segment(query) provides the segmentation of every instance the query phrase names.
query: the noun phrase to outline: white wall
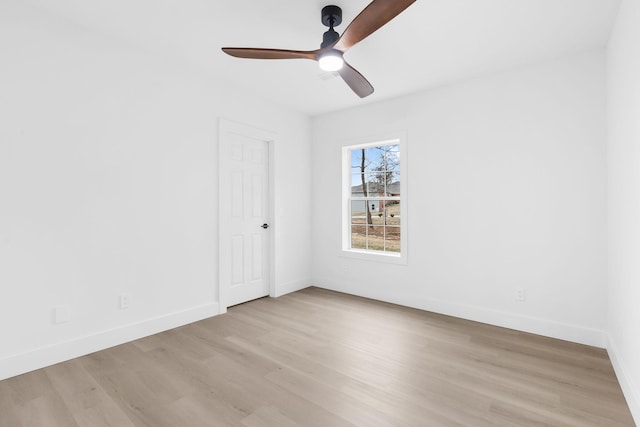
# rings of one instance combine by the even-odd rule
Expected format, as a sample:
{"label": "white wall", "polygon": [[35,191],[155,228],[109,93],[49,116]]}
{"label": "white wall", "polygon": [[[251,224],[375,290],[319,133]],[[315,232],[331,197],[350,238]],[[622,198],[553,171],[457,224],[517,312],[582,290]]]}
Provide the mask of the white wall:
{"label": "white wall", "polygon": [[640,422],[640,209],[640,28],[640,2],[633,0],[623,0],[607,51],[608,117],[608,179],[609,283],[608,308],[609,352],[629,405],[636,420]]}
{"label": "white wall", "polygon": [[[310,129],[308,118],[244,94],[237,88],[91,32],[13,0],[0,3],[0,347],[0,379],[55,362],[217,313],[217,124],[220,116],[277,132],[275,194],[277,220],[275,256],[277,295],[306,286],[311,275],[310,236],[313,243],[313,278],[318,286],[601,346],[606,314],[605,264],[604,61],[599,51],[473,80],[374,105],[317,117]],[[640,417],[639,279],[640,218],[640,29],[640,3],[624,0],[607,54],[608,109],[609,351],[634,416]],[[340,146],[394,130],[408,131],[410,160],[403,170],[409,182],[409,265],[378,264],[340,257]],[[69,306],[72,321],[54,326],[53,306]],[[117,294],[130,293],[131,309],[117,310]],[[515,288],[527,288],[525,303],[515,301]]]}
{"label": "white wall", "polygon": [[[393,100],[318,117],[313,120],[313,283],[322,287],[579,342],[603,346],[606,304],[605,195],[605,96],[603,51],[596,51],[512,71],[487,76]],[[407,132],[409,161],[402,169],[403,179],[408,179],[408,214],[408,266],[361,261],[340,256],[341,145],[398,130]],[[527,301],[515,301],[516,288],[526,288]]]}
{"label": "white wall", "polygon": [[[310,199],[303,199],[310,189],[310,120],[306,117],[240,93],[237,88],[91,32],[13,0],[0,3],[0,301],[0,379],[84,353],[218,313],[217,152],[218,118],[223,117],[277,132],[274,163],[284,166],[275,171],[275,210],[280,227],[271,231],[276,235],[275,265],[277,294],[307,286],[310,276]],[[53,307],[61,305],[70,308],[71,322],[53,325]],[[131,294],[130,309],[117,310],[118,293]]]}

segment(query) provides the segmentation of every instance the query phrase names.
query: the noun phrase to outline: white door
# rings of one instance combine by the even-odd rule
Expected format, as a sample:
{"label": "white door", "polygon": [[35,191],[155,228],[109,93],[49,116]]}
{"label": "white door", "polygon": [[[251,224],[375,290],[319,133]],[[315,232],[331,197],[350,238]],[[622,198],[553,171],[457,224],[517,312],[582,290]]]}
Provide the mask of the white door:
{"label": "white door", "polygon": [[230,122],[221,122],[220,143],[220,244],[220,303],[223,312],[226,307],[269,295],[269,238],[271,231],[269,220],[269,143],[260,130]]}

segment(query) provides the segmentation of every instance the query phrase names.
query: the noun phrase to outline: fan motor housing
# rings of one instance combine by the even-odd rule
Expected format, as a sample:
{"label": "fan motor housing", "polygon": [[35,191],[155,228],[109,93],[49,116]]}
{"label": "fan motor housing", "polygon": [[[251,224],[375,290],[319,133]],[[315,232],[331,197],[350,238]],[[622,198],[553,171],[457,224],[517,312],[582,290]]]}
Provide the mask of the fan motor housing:
{"label": "fan motor housing", "polygon": [[321,18],[323,25],[332,28],[332,27],[340,25],[342,21],[342,11],[340,7],[333,5],[329,5],[322,8],[321,14]]}

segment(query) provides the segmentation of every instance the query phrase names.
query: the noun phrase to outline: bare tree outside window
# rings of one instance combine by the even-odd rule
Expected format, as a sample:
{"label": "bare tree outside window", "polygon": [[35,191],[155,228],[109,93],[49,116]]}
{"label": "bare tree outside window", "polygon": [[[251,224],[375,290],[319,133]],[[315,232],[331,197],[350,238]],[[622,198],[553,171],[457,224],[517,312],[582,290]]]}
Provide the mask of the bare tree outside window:
{"label": "bare tree outside window", "polygon": [[[365,199],[368,197],[368,191],[365,173],[366,169],[366,153],[364,147],[361,151],[361,163],[360,167],[361,175],[361,182],[363,195]],[[366,211],[366,220],[367,218],[366,224],[373,226],[372,225],[372,221],[371,212],[369,206],[370,206],[368,202],[365,203]]]}

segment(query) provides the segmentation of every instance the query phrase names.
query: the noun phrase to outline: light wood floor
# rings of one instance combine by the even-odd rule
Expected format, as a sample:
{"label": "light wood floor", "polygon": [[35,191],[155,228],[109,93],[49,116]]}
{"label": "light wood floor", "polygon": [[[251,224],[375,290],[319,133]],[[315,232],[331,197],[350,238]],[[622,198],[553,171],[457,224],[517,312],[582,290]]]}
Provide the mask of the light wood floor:
{"label": "light wood floor", "polygon": [[314,287],[276,299],[263,299],[230,308],[229,313],[0,382],[0,427],[40,426],[196,427],[209,426],[455,426],[634,426],[632,418],[604,350],[331,292]]}

